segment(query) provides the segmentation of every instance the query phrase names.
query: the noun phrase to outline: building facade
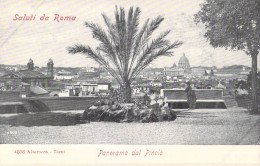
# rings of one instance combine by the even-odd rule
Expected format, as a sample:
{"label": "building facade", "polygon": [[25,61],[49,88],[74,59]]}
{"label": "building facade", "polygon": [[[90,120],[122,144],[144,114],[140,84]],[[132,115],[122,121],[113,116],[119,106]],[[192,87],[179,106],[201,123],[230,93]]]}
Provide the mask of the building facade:
{"label": "building facade", "polygon": [[48,70],[48,74],[46,75],[38,71],[34,70],[34,63],[32,59],[31,58],[27,64],[27,70],[12,71],[9,73],[1,77],[1,81],[4,82],[6,91],[7,90],[11,90],[19,88],[23,83],[27,84],[31,86],[40,86],[46,88],[51,86],[52,85],[53,77],[53,67],[54,65],[52,60],[50,59],[48,63],[47,62]]}

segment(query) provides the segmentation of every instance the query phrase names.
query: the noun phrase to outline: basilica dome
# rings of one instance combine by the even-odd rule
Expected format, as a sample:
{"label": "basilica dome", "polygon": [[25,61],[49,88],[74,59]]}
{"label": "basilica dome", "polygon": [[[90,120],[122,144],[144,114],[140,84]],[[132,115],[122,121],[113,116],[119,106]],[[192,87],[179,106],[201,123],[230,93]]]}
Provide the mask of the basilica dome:
{"label": "basilica dome", "polygon": [[179,67],[186,68],[190,67],[190,64],[188,59],[185,55],[184,53],[183,56],[179,59],[178,66]]}

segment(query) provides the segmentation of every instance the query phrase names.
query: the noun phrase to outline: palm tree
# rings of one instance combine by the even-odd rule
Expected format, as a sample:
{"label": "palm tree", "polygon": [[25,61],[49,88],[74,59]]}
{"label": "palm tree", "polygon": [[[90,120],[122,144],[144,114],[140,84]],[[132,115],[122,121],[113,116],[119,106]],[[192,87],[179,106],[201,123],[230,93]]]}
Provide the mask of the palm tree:
{"label": "palm tree", "polygon": [[140,8],[130,8],[127,17],[123,8],[118,9],[116,5],[115,12],[115,21],[113,22],[104,14],[102,14],[106,27],[106,31],[98,24],[87,22],[84,25],[92,31],[93,38],[97,39],[100,43],[98,47],[94,50],[89,46],[78,44],[68,48],[68,52],[74,54],[81,53],[92,59],[102,66],[116,79],[123,91],[126,102],[131,102],[131,82],[135,79],[138,74],[156,59],[163,56],[173,56],[171,50],[180,46],[183,42],[177,41],[172,43],[164,38],[170,33],[170,30],[164,32],[156,38],[152,40],[151,37],[153,33],[159,26],[164,19],[163,17],[159,16],[151,21],[148,18],[140,30],[138,30],[139,24]]}

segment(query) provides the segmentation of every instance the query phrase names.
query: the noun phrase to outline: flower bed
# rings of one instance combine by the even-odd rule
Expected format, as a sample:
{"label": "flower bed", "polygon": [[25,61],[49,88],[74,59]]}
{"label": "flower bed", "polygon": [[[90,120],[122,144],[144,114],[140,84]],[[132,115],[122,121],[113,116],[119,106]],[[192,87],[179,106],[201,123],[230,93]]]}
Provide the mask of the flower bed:
{"label": "flower bed", "polygon": [[83,114],[83,120],[94,121],[101,121],[122,122],[139,122],[146,123],[151,122],[168,121],[172,121],[176,119],[176,113],[172,110],[171,110],[165,105],[163,105],[159,106],[159,104],[155,104],[150,106],[145,106],[139,105],[135,103],[122,103],[120,104],[104,104],[94,105],[86,109]]}

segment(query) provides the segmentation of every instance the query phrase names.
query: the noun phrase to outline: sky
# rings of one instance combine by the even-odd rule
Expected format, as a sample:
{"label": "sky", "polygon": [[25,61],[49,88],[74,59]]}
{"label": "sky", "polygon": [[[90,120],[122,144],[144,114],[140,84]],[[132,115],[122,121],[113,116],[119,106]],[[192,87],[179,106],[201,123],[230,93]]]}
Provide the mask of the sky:
{"label": "sky", "polygon": [[[231,51],[220,48],[214,49],[209,43],[203,35],[205,31],[204,26],[195,24],[193,20],[194,14],[200,10],[200,5],[204,0],[116,0],[19,0],[21,1],[12,0],[6,1],[0,0],[1,11],[0,12],[0,64],[8,64],[13,65],[17,64],[26,65],[30,57],[36,66],[46,66],[48,59],[52,58],[56,67],[84,67],[97,66],[97,64],[88,58],[81,54],[72,55],[67,52],[66,48],[78,43],[92,46],[94,49],[98,44],[96,40],[92,38],[91,32],[83,25],[85,21],[97,23],[104,26],[103,19],[101,15],[103,13],[114,19],[114,11],[116,5],[124,8],[128,10],[131,6],[138,7],[142,10],[140,19],[141,25],[149,18],[155,18],[159,15],[163,16],[165,19],[152,37],[155,37],[165,30],[171,30],[171,33],[166,38],[173,42],[178,40],[183,42],[183,45],[175,49],[172,57],[162,57],[151,64],[150,67],[168,67],[173,65],[173,63],[178,63],[179,58],[185,53],[190,62],[191,66],[213,66],[222,67],[236,64],[251,66],[251,58],[242,51]],[[36,15],[35,20],[31,21],[14,21],[16,13],[20,16],[28,15]],[[75,21],[54,21],[55,14],[62,16],[76,16]],[[40,17],[44,14],[49,17],[50,20],[40,21]],[[260,67],[260,62],[257,66]]]}

